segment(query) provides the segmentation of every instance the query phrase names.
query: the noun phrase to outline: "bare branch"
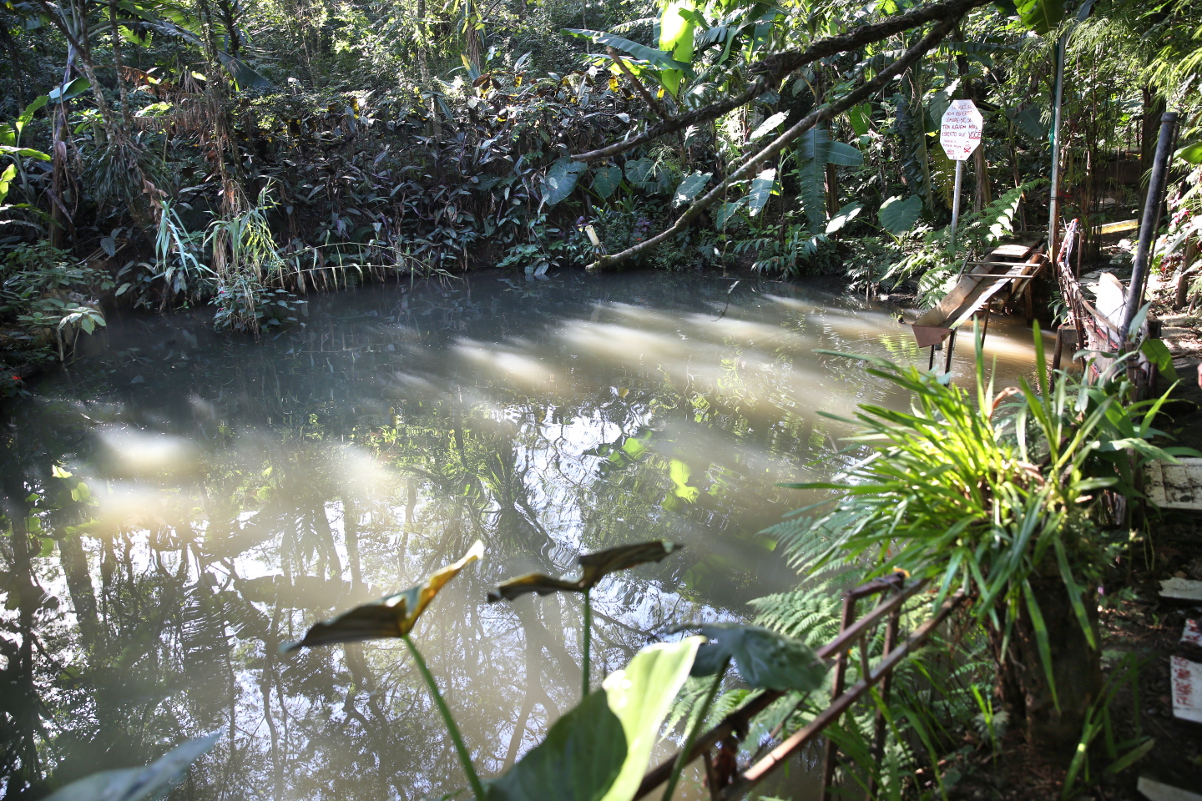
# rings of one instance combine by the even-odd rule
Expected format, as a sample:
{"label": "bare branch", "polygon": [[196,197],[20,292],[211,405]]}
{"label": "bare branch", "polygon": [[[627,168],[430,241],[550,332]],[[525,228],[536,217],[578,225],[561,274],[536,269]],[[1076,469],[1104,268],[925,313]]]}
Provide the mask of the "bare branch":
{"label": "bare branch", "polygon": [[660,118],[665,121],[670,121],[672,118],[637,77],[633,73],[615,48],[609,46],[607,53],[620,69],[632,82],[639,93]]}
{"label": "bare branch", "polygon": [[873,95],[939,43],[958,22],[959,16],[946,18],[936,23],[930,32],[871,80],[836,101],[823,105],[796,123],[763,148],[747,157],[740,166],[712,190],[692,204],[671,227],[648,239],[611,256],[601,256],[596,263],[589,266],[589,271],[596,271],[617,265],[636,255],[661,243],[687,228],[690,222],[721,198],[733,183],[746,179],[754,169],[775,156],[807,130],[840,114]]}
{"label": "bare branch", "polygon": [[738,95],[656,124],[643,133],[596,150],[572,156],[575,160],[589,162],[618,155],[645,143],[695,124],[714,119],[752,101],[757,97],[779,86],[781,80],[800,67],[826,57],[864,47],[928,22],[959,18],[972,9],[988,4],[994,0],[948,0],[943,3],[915,10],[872,25],[860,26],[847,33],[818,40],[804,50],[793,50],[771,56],[751,66],[750,71],[760,73],[760,77],[746,90]]}

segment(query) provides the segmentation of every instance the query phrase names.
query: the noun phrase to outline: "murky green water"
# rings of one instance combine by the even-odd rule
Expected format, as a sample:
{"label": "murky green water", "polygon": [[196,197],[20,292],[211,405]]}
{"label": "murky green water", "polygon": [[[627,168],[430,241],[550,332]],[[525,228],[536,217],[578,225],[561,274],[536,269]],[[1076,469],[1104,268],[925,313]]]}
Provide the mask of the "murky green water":
{"label": "murky green water", "polygon": [[[531,570],[570,573],[576,553],[655,537],[685,544],[684,552],[606,582],[596,592],[595,681],[677,621],[748,616],[747,601],[798,581],[759,531],[808,498],[775,483],[827,476],[850,456],[835,454],[847,429],[816,413],[850,414],[857,402],[903,403],[856,364],[814,352],[819,348],[927,362],[889,309],[795,285],[658,274],[595,278],[568,276],[534,283],[485,277],[416,287],[378,287],[312,300],[303,326],[254,341],[211,333],[206,315],[115,321],[105,353],[40,382],[37,399],[19,409],[4,476],[10,495],[38,495],[31,517],[45,539],[30,586],[5,573],[10,610],[2,613],[5,641],[37,640],[26,653],[16,644],[0,655],[12,691],[1,746],[8,776],[0,785],[12,797],[26,772],[67,778],[101,768],[143,763],[171,744],[220,728],[227,735],[190,776],[189,798],[417,799],[463,786],[462,774],[413,665],[398,642],[328,647],[281,658],[276,647],[335,611],[410,585],[481,538],[488,554],[443,592],[414,631],[486,777],[497,774],[532,745],[579,694],[579,600],[556,596],[488,606],[483,595],[497,581]],[[987,345],[1004,377],[1026,372],[1033,358],[1029,331],[994,322]],[[971,348],[960,344],[956,370],[967,377]],[[34,598],[22,620],[18,597]]]}

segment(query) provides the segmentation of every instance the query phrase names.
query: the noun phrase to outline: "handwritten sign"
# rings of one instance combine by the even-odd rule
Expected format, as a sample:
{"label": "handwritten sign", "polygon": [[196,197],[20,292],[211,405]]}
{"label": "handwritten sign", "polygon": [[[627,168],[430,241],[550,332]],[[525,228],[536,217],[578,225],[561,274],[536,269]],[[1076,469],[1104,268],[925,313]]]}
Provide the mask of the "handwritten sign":
{"label": "handwritten sign", "polygon": [[983,117],[971,100],[957,100],[952,102],[941,119],[940,142],[949,159],[957,161],[966,160],[980,144],[983,127]]}
{"label": "handwritten sign", "polygon": [[1202,665],[1173,655],[1170,666],[1170,678],[1174,716],[1180,719],[1202,723]]}

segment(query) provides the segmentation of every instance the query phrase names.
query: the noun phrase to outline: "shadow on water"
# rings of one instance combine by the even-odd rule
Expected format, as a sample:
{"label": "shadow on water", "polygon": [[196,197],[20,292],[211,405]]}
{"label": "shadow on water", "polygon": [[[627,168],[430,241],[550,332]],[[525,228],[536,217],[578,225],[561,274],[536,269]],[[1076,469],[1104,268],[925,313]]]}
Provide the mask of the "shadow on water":
{"label": "shadow on water", "polygon": [[[821,479],[855,456],[837,452],[847,428],[816,413],[850,414],[856,402],[904,403],[854,363],[814,353],[820,348],[926,363],[907,330],[885,309],[790,284],[659,274],[600,279],[569,276],[534,284],[487,276],[405,292],[397,286],[312,298],[305,324],[255,342],[213,334],[202,316],[113,321],[104,353],[40,383],[36,399],[18,408],[5,436],[4,511],[14,530],[2,553],[0,788],[6,798],[26,797],[95,769],[143,763],[170,744],[219,728],[227,737],[190,776],[193,797],[413,799],[452,791],[463,784],[455,756],[410,660],[390,642],[313,649],[282,659],[276,647],[337,610],[410,585],[481,537],[488,555],[439,597],[416,633],[486,777],[512,764],[575,699],[579,684],[580,602],[558,595],[493,606],[481,603],[489,586],[523,571],[570,572],[576,552],[662,537],[687,545],[682,554],[613,579],[596,590],[595,677],[614,669],[676,621],[746,617],[747,600],[792,586],[797,578],[757,532],[811,499],[776,482]],[[1005,377],[1031,369],[1030,332],[996,325],[987,344]],[[957,377],[969,376],[971,348],[961,348]]]}

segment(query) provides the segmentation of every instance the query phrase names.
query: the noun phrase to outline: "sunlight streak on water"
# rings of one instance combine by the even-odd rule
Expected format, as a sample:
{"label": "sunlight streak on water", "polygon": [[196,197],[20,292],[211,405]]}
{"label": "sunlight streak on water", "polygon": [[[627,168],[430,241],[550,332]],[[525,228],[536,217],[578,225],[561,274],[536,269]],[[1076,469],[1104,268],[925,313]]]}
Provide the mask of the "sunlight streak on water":
{"label": "sunlight streak on water", "polygon": [[[609,579],[596,589],[595,683],[681,620],[749,619],[748,601],[799,581],[760,531],[819,495],[781,488],[779,482],[823,479],[858,456],[840,452],[850,428],[818,413],[852,414],[858,401],[899,407],[906,401],[856,362],[814,352],[821,349],[867,353],[925,367],[927,358],[891,309],[798,286],[659,274],[596,278],[569,275],[530,284],[473,276],[470,284],[379,287],[312,299],[306,324],[256,342],[212,333],[203,319],[112,320],[110,353],[41,385],[46,398],[25,423],[47,459],[70,468],[90,499],[47,515],[61,554],[43,560],[46,587],[61,601],[50,647],[63,666],[91,678],[68,691],[46,690],[55,710],[51,734],[61,743],[101,743],[107,752],[72,746],[53,759],[98,765],[117,754],[133,765],[148,746],[139,732],[170,741],[217,728],[236,730],[235,743],[222,743],[196,797],[216,800],[218,780],[271,797],[376,801],[452,792],[464,781],[412,662],[394,642],[333,646],[279,658],[277,646],[338,611],[414,584],[481,537],[488,553],[441,594],[414,632],[486,775],[493,775],[527,750],[579,696],[580,596],[551,596],[489,606],[483,594],[499,581],[527,571],[573,575],[577,553],[655,537],[686,545],[681,553]],[[1006,380],[1030,371],[1030,332],[994,320],[986,346]],[[78,489],[35,461],[23,468],[47,498]],[[956,349],[955,379],[970,380],[972,347],[964,337]],[[178,326],[191,326],[193,350],[166,344]],[[702,798],[705,791],[691,784],[680,798]],[[80,545],[68,559],[61,541]]]}

